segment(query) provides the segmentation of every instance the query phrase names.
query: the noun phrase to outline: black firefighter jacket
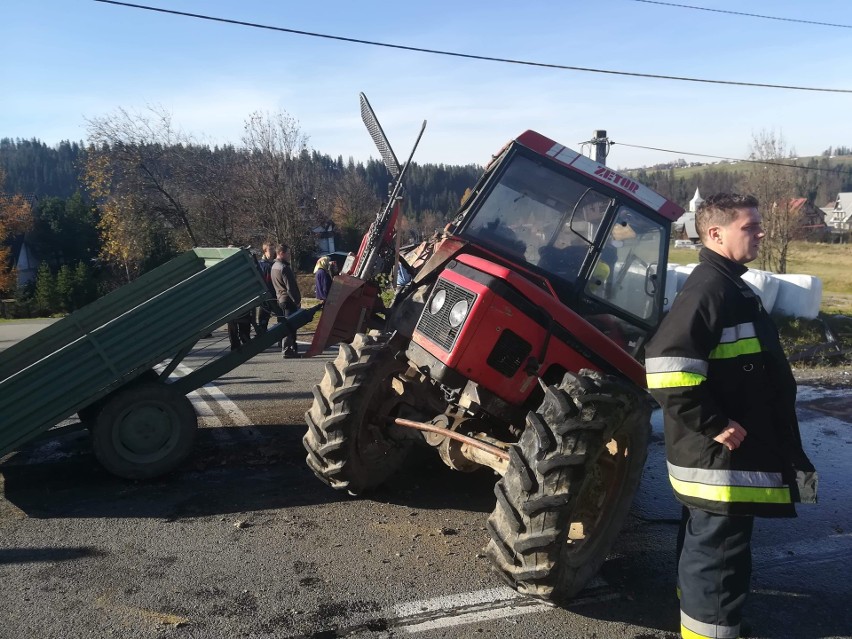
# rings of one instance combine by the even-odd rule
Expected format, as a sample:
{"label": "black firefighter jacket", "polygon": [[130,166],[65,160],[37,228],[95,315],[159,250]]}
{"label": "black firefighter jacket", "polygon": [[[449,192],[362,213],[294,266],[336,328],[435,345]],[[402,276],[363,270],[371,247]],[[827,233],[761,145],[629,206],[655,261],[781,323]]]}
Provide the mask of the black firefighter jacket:
{"label": "black firefighter jacket", "polygon": [[[795,516],[794,501],[800,501],[796,478],[806,474],[815,492],[814,469],[803,451],[795,409],[796,384],[780,343],[776,327],[755,294],[740,277],[748,269],[704,247],[699,256],[700,264],[693,270],[645,351],[648,389],[663,408],[668,474],[677,498],[685,505],[720,514],[771,516]],[[734,452],[713,440],[727,425],[730,418],[742,424],[748,435]]]}

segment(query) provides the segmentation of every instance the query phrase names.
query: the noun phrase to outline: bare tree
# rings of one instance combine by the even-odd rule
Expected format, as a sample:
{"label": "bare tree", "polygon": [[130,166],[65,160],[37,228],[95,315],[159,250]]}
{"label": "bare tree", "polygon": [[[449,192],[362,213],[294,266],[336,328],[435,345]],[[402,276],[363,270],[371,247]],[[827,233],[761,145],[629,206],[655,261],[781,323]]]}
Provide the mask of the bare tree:
{"label": "bare tree", "polygon": [[106,157],[112,173],[111,194],[133,195],[143,202],[150,214],[159,217],[166,227],[185,232],[185,238],[177,243],[196,247],[200,243],[194,226],[201,212],[191,210],[188,204],[191,194],[199,188],[197,165],[189,161],[195,144],[192,138],[175,127],[171,114],[161,107],[149,106],[145,112],[132,112],[121,108],[109,115],[88,120],[89,155],[94,161],[101,157]]}
{"label": "bare tree", "polygon": [[353,161],[351,162],[335,185],[332,209],[332,217],[342,237],[344,245],[352,249],[357,248],[361,238],[375,218],[379,208],[380,202],[362,175],[357,172]]}
{"label": "bare tree", "polygon": [[787,152],[785,140],[780,132],[764,130],[752,136],[750,155],[751,160],[764,161],[768,164],[754,165],[747,173],[743,181],[743,190],[756,196],[759,201],[766,235],[757,261],[761,268],[778,273],[786,273],[789,246],[800,223],[801,207],[796,209],[792,208],[792,200],[797,197],[796,187],[797,183],[796,169],[778,164],[792,164],[791,154]]}
{"label": "bare tree", "polygon": [[274,114],[254,112],[246,122],[242,141],[247,154],[243,172],[243,199],[258,227],[254,230],[258,236],[273,238],[290,245],[294,262],[300,253],[312,247],[311,227],[319,215],[318,191],[322,185],[313,168],[307,145],[308,138],[301,130],[297,121],[285,112],[280,111]]}

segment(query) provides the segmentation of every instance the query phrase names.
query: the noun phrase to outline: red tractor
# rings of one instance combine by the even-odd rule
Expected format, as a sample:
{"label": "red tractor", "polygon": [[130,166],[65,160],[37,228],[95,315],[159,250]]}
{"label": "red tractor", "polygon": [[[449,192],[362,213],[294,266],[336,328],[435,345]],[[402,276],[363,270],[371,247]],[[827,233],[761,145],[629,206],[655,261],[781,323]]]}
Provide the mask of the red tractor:
{"label": "red tractor", "polygon": [[[309,468],[326,484],[357,496],[377,487],[401,467],[412,445],[419,441],[433,447],[449,467],[466,473],[486,466],[497,472],[496,505],[486,524],[491,538],[486,551],[497,572],[519,592],[558,602],[572,598],[596,574],[627,515],[646,460],[651,404],[644,390],[643,346],[661,318],[671,223],[683,210],[646,187],[535,132],[527,131],[504,147],[492,161],[445,231],[399,258],[411,277],[385,310],[372,279],[382,256],[393,255],[391,233],[398,188],[372,228],[349,272],[336,278],[311,351],[340,340],[339,353],[315,388],[304,440]],[[392,172],[396,161],[392,151],[382,153]],[[406,168],[397,172],[397,189]]]}

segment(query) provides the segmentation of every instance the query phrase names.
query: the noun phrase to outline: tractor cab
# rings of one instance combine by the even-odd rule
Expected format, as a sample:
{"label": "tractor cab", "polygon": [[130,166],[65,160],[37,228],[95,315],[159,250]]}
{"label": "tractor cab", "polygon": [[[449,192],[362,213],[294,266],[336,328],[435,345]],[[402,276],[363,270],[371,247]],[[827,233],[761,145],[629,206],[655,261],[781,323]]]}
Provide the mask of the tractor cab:
{"label": "tractor cab", "polygon": [[[561,301],[594,324],[611,332],[621,347],[635,355],[645,337],[659,321],[663,306],[663,282],[671,219],[638,200],[632,194],[641,186],[619,175],[617,182],[599,177],[615,173],[558,145],[562,154],[544,154],[529,146],[531,142],[541,144],[541,136],[528,131],[503,151],[492,164],[473,197],[457,218],[455,232],[459,237],[508,263],[516,265],[535,278],[544,279]],[[574,164],[564,162],[566,152],[572,154]]]}

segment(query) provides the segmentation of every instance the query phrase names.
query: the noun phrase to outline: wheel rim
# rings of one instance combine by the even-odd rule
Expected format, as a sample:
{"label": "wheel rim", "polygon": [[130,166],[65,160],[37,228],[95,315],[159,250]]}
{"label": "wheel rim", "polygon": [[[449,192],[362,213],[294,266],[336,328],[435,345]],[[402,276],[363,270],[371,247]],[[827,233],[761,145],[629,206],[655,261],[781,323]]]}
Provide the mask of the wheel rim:
{"label": "wheel rim", "polygon": [[[355,435],[355,449],[361,463],[365,466],[370,466],[374,465],[383,459],[391,452],[399,447],[399,443],[389,437],[386,418],[396,416],[397,410],[403,403],[402,396],[395,394],[391,381],[396,372],[381,376],[381,381],[377,382],[370,391],[371,396],[366,408],[362,422],[362,426]],[[389,389],[391,393],[380,392]]]}
{"label": "wheel rim", "polygon": [[144,402],[130,407],[123,411],[119,417],[113,430],[113,444],[117,452],[124,458],[130,461],[140,463],[149,463],[167,456],[177,443],[179,431],[179,415],[165,402]]}
{"label": "wheel rim", "polygon": [[606,536],[599,534],[599,530],[607,524],[627,488],[625,480],[628,475],[634,454],[634,443],[630,433],[623,431],[612,435],[610,440],[599,445],[595,460],[589,466],[572,512],[566,541],[572,564],[577,565],[585,563],[588,555],[596,553],[596,544]]}

